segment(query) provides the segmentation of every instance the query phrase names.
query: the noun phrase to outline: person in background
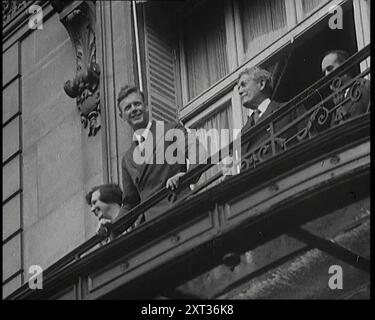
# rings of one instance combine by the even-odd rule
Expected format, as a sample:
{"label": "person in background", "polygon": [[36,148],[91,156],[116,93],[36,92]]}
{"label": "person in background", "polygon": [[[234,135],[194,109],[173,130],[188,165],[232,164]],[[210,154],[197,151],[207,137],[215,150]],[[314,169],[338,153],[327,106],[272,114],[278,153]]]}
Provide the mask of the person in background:
{"label": "person in background", "polygon": [[[254,126],[263,121],[270,115],[280,108],[285,104],[271,99],[273,92],[273,84],[272,77],[269,71],[268,71],[257,66],[255,67],[246,69],[239,74],[238,81],[238,90],[243,107],[249,110],[249,115],[247,121],[241,130],[241,134],[243,135]],[[248,143],[243,145],[241,149],[241,155],[242,157],[253,148],[263,143],[266,139],[270,137],[270,132],[268,126],[267,129],[256,136],[252,137]],[[274,132],[276,133],[282,128],[289,124],[296,119],[298,115],[301,111],[293,110],[274,123]],[[276,150],[281,150],[286,139],[298,131],[296,126],[294,129],[284,133],[282,137],[275,138]],[[272,155],[269,150],[269,155]]]}
{"label": "person in background", "polygon": [[[337,108],[332,116],[331,125],[337,125],[352,117],[354,117],[367,112],[370,105],[370,81],[360,77],[357,88],[360,93],[359,99],[355,100],[349,97],[351,86],[350,86],[343,91],[338,90],[338,93],[334,99],[334,104],[336,105],[342,102],[346,99],[347,101]],[[324,76],[328,75],[344,63],[348,59],[349,55],[346,51],[340,50],[332,50],[325,53],[323,56],[321,64],[321,69]],[[339,76],[341,82],[341,86],[344,86],[350,82],[354,77],[352,71],[347,71],[347,72]],[[331,91],[337,90],[331,86]]]}

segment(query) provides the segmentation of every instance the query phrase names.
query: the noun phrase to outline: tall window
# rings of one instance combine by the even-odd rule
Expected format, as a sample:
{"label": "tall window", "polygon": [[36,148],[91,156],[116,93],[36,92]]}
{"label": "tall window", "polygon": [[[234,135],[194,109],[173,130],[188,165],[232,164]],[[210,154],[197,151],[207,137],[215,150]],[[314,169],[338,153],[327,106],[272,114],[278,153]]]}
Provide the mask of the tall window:
{"label": "tall window", "polygon": [[[228,76],[248,61],[250,67],[253,57],[260,54],[255,60],[262,61],[262,65],[272,73],[275,90],[273,99],[286,102],[313,80],[320,78],[320,56],[324,50],[335,48],[343,48],[353,53],[355,49],[348,40],[356,37],[351,34],[354,25],[352,9],[344,13],[345,26],[343,31],[338,30],[334,31],[328,29],[328,24],[324,21],[325,30],[322,34],[318,27],[321,12],[317,13],[315,21],[311,14],[326,5],[325,14],[328,18],[329,0],[224,0],[220,1],[206,0],[193,0],[189,1],[165,1],[162,7],[160,2],[147,1],[141,4],[147,8],[145,18],[146,62],[147,86],[154,117],[170,119],[177,105],[181,106],[179,114],[183,122],[193,126],[216,117],[214,109],[223,110],[223,105],[231,98],[223,99],[234,88],[229,88],[227,83],[235,77]],[[229,113],[223,116],[236,127],[241,127],[247,118],[247,110],[243,110],[240,102],[228,107],[233,117],[229,117]],[[306,42],[300,50],[296,44],[318,32],[319,42]],[[288,37],[283,38],[290,31],[294,43],[288,46]],[[280,45],[275,45],[272,53],[269,46],[281,38]],[[352,1],[345,1],[342,8],[352,7]],[[223,128],[223,122],[215,123],[218,129]],[[361,10],[360,18],[366,15],[366,9]],[[299,23],[310,18],[309,25]],[[292,69],[296,71],[290,79],[288,75]],[[360,0],[359,4],[367,4],[366,0]],[[267,62],[262,58],[268,55]],[[300,36],[301,30],[306,35]],[[308,75],[304,70],[310,70]]]}
{"label": "tall window", "polygon": [[209,1],[201,7],[197,8],[194,13],[185,19],[183,32],[184,36],[184,40],[183,44],[186,63],[188,95],[189,100],[198,95],[228,73],[228,60],[226,48],[226,39],[225,20],[223,6],[218,2]]}
{"label": "tall window", "polygon": [[303,18],[304,18],[314,11],[314,9],[316,9],[327,2],[329,0],[301,0],[302,10]]}
{"label": "tall window", "polygon": [[[203,129],[205,130],[200,132],[206,135],[205,136],[199,135],[202,139],[208,142],[207,149],[207,154],[212,157],[214,154],[225,146],[229,144],[233,139],[233,122],[232,107],[230,102],[226,102],[219,110],[194,126],[196,130]],[[212,168],[202,174],[198,184],[203,183],[209,179],[217,173],[219,169],[217,166],[213,166]],[[228,135],[210,136],[208,139],[207,133],[211,129],[228,129]]]}
{"label": "tall window", "polygon": [[285,2],[278,0],[252,0],[254,1],[239,0],[239,7],[241,16],[243,40],[245,55],[245,60],[250,58],[266,47],[271,43],[276,40],[287,31],[287,24]]}

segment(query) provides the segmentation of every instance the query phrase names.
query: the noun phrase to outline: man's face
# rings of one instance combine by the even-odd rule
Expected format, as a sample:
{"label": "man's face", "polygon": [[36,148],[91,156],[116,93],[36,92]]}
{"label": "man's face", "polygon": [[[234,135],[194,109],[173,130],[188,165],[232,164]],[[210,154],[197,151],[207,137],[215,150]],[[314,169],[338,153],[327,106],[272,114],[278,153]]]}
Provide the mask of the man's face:
{"label": "man's face", "polygon": [[141,95],[135,92],[133,92],[126,97],[121,101],[119,105],[122,112],[123,119],[127,121],[134,130],[135,131],[141,128],[145,128],[149,122],[149,118],[148,107],[144,103]]}
{"label": "man's face", "polygon": [[260,81],[254,80],[252,76],[248,74],[243,74],[239,79],[238,84],[239,96],[240,94],[242,104],[245,108],[256,109],[261,101],[261,97],[263,96],[262,91],[262,85]]}
{"label": "man's face", "polygon": [[100,199],[100,192],[101,191],[97,190],[96,191],[92,193],[91,200],[91,211],[99,220],[103,218],[107,219],[111,219],[112,218],[108,215],[109,211],[110,204],[102,202]]}
{"label": "man's face", "polygon": [[325,76],[326,76],[341,65],[342,64],[338,61],[337,56],[336,54],[332,53],[333,54],[329,54],[323,58],[321,65],[322,71]]}
{"label": "man's face", "polygon": [[[322,72],[326,77],[328,75],[336,69],[342,64],[335,53],[331,53],[324,57],[321,64]],[[349,75],[345,74],[344,74],[340,76],[343,85],[344,84],[351,79],[350,78]]]}

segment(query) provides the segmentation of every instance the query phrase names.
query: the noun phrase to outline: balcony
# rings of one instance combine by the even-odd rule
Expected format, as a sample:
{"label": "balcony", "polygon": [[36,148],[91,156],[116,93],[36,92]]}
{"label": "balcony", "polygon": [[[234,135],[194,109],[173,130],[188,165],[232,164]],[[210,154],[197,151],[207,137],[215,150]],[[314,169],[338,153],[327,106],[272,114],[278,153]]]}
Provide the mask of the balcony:
{"label": "balcony", "polygon": [[[370,67],[358,74],[349,83],[341,84],[339,78],[369,57],[370,48],[366,47],[354,55],[335,71],[315,83],[243,135],[241,145],[260,134],[265,134],[267,139],[244,154],[238,163],[242,173],[222,179],[221,171],[175,204],[162,215],[101,247],[97,244],[104,239],[96,235],[51,266],[43,274],[43,290],[31,290],[27,283],[8,297],[8,299],[93,299],[186,298],[207,299],[336,298],[369,297],[370,271],[369,209],[370,181],[370,104],[366,112],[354,117],[331,119],[339,107],[350,100],[358,101],[363,95],[361,82],[370,76]],[[123,229],[136,217],[162,199],[171,195],[170,191],[163,189],[135,208],[125,217],[115,223],[114,230]],[[342,266],[345,282],[344,290],[331,290],[328,285],[329,269],[333,265]],[[181,184],[186,185],[216,164],[210,163],[193,170],[185,176]],[[278,121],[295,110],[301,111],[297,119],[276,131]],[[338,104],[332,102],[336,96],[348,92],[343,100]]]}

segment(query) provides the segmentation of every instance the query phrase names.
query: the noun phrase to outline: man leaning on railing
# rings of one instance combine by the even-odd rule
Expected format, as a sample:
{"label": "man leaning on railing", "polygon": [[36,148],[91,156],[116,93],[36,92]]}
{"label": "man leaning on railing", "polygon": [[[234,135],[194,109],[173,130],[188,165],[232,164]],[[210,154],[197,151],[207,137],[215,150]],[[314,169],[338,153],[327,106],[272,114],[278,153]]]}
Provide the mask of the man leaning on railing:
{"label": "man leaning on railing", "polygon": [[[271,74],[266,70],[259,67],[252,67],[254,68],[246,69],[240,73],[238,80],[238,90],[243,107],[251,111],[251,113],[241,131],[242,135],[259,122],[267,118],[267,116],[271,114],[284,105],[285,104],[270,99],[273,92],[273,83]],[[241,154],[243,155],[256,145],[264,141],[268,136],[267,134],[263,134],[254,138],[246,145],[242,149]],[[278,124],[280,128],[295,120],[291,112],[288,117],[284,117]],[[277,143],[282,144],[282,141],[276,141]]]}
{"label": "man leaning on railing", "polygon": [[[259,123],[267,119],[267,117],[279,109],[285,104],[271,99],[273,92],[273,85],[272,76],[270,72],[257,66],[245,69],[239,75],[237,84],[242,106],[249,110],[249,116],[244,126],[241,130],[242,136]],[[264,143],[270,136],[270,129],[268,126],[266,131],[262,131],[251,137],[248,142],[242,143],[241,154],[242,158],[249,156],[249,152]],[[285,116],[273,123],[273,131],[275,132],[289,124],[303,111],[301,110],[293,110]],[[284,141],[290,136],[296,132],[298,128],[293,128],[294,131],[290,130],[282,137],[273,137],[276,150],[282,150]],[[269,145],[264,147],[264,159],[268,156],[272,155]],[[223,173],[227,175],[227,170],[231,168],[231,164],[224,166]]]}
{"label": "man leaning on railing", "polygon": [[[119,218],[125,216],[132,208],[145,201],[162,189],[166,187],[173,192],[172,197],[166,197],[137,217],[136,223],[140,223],[151,220],[168,210],[176,200],[180,199],[190,191],[189,186],[181,186],[179,189],[180,180],[185,174],[187,170],[187,160],[190,153],[187,136],[188,132],[186,128],[178,121],[170,123],[158,122],[149,118],[149,109],[144,94],[137,87],[127,85],[120,89],[117,101],[120,117],[130,125],[134,132],[133,141],[130,147],[126,152],[122,159],[122,179],[124,195],[122,206],[120,211]],[[174,162],[173,159],[168,159],[168,149],[173,149],[173,144],[178,143],[167,138],[169,132],[173,136],[183,136],[183,141],[177,148],[178,159]],[[199,165],[199,161],[193,161],[188,170],[190,170]],[[198,176],[192,183],[196,183],[200,177]],[[203,149],[198,148],[198,159],[200,156],[199,152]],[[143,163],[138,160],[145,160]]]}
{"label": "man leaning on railing", "polygon": [[[338,105],[341,104],[334,112],[331,119],[331,125],[337,125],[352,117],[354,117],[367,112],[370,105],[370,81],[361,77],[355,81],[344,90],[340,89],[354,80],[353,71],[348,71],[334,79],[330,88],[333,92],[337,92],[337,94],[333,100],[334,105]],[[324,54],[321,65],[322,73],[326,76],[341,65],[348,59],[349,55],[346,51],[340,50],[332,50]]]}

